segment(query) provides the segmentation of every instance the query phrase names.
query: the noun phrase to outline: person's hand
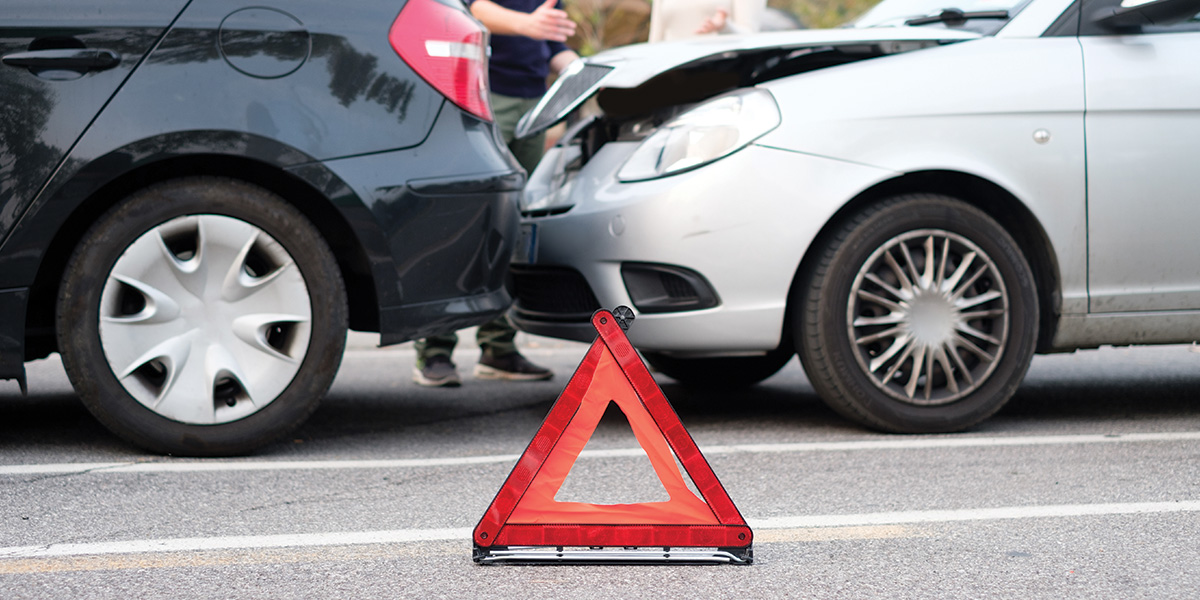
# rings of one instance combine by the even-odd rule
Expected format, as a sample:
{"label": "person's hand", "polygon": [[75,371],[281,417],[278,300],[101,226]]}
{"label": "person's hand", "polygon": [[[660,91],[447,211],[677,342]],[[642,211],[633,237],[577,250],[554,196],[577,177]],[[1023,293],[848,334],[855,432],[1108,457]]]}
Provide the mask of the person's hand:
{"label": "person's hand", "polygon": [[547,0],[543,4],[528,15],[524,35],[533,39],[564,42],[575,32],[576,25],[569,17],[566,11],[556,8],[557,0]]}
{"label": "person's hand", "polygon": [[725,27],[728,16],[727,10],[722,9],[718,9],[714,14],[704,21],[701,25],[695,32],[697,34],[703,34],[716,33],[722,31]]}

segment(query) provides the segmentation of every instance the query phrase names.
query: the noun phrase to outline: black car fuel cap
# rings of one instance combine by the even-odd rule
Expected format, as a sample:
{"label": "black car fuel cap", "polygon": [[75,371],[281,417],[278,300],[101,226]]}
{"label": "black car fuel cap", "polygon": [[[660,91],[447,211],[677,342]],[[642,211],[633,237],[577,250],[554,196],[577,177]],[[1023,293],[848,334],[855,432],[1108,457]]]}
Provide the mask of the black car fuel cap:
{"label": "black car fuel cap", "polygon": [[311,36],[303,24],[294,16],[272,8],[252,7],[238,10],[227,16],[222,22],[219,33],[219,43],[222,55],[233,68],[248,76],[267,79],[283,77],[297,70],[308,58],[311,52]]}

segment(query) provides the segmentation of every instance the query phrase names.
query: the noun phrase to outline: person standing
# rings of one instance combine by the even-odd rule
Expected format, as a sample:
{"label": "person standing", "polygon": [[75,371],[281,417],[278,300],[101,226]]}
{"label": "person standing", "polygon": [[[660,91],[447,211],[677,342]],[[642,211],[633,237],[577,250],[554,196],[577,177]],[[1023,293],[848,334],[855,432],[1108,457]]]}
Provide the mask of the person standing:
{"label": "person standing", "polygon": [[[520,117],[535,106],[546,90],[546,80],[551,73],[559,73],[580,57],[563,43],[574,33],[575,26],[561,6],[561,0],[464,0],[471,12],[491,33],[489,62],[490,98],[495,120],[511,152],[526,171],[532,172],[544,153],[545,134],[517,140],[514,133]],[[552,371],[528,361],[518,350],[514,342],[516,330],[503,314],[478,328],[476,339],[482,353],[473,373],[477,378],[516,381],[546,380],[553,376]],[[451,333],[447,335],[430,337],[415,343],[418,357],[413,380],[420,385],[433,387],[461,385],[461,381],[451,357],[458,335]]]}
{"label": "person standing", "polygon": [[654,0],[651,11],[649,42],[670,41],[708,34],[735,33],[750,33],[759,31],[767,0]]}

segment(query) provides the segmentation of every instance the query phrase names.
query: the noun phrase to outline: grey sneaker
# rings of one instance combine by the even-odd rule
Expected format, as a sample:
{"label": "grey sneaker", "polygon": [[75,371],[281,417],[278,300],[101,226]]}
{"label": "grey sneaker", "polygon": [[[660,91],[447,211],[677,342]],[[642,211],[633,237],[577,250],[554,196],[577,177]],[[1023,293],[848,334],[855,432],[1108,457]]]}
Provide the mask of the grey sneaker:
{"label": "grey sneaker", "polygon": [[474,374],[477,378],[513,381],[526,381],[549,380],[553,375],[553,371],[532,363],[519,353],[513,353],[501,357],[481,356],[480,360],[475,367]]}
{"label": "grey sneaker", "polygon": [[423,365],[419,364],[414,369],[413,380],[419,385],[429,387],[456,387],[461,385],[461,379],[454,364],[448,356],[436,355],[425,360]]}

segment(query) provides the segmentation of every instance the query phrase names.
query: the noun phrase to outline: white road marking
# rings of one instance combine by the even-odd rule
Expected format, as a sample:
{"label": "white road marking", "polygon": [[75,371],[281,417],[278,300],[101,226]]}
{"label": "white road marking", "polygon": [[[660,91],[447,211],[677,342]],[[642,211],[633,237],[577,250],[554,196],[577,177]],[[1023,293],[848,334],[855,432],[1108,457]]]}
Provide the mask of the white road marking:
{"label": "white road marking", "polygon": [[[441,541],[468,541],[472,534],[472,528],[444,528],[440,529],[413,529],[385,531],[163,539],[86,543],[72,543],[0,548],[0,559],[22,559],[68,557],[98,555],[185,552],[326,546],[343,546]],[[1189,512],[1200,512],[1200,501],[1000,507],[979,509],[916,511],[860,514],[774,517],[748,520],[750,527],[759,530],[787,530],[787,535],[773,541],[770,535],[764,536],[768,542],[804,540],[795,530],[840,527],[870,527],[884,525],[922,524],[990,520],[1048,518]],[[884,535],[877,533],[866,537],[896,537],[897,531]]]}
{"label": "white road marking", "polygon": [[[218,460],[194,461],[164,459],[142,462],[70,463],[0,466],[0,475],[39,475],[101,473],[144,473],[359,469],[387,469],[515,463],[520,457],[515,454],[418,459],[277,461],[252,461]],[[1163,442],[1200,441],[1200,431],[1186,432],[986,437],[968,437],[953,435],[831,442],[720,445],[701,447],[705,456],[756,453],[832,452],[966,448]],[[644,456],[642,448],[621,449],[584,451],[579,455],[584,458]]]}
{"label": "white road marking", "polygon": [[891,439],[831,442],[759,444],[741,444],[729,446],[714,446],[701,449],[706,454],[748,452],[753,453],[882,450],[930,449],[976,447],[997,447],[1158,442],[1187,441],[1200,441],[1200,431],[1186,432],[1062,435],[1038,436],[972,437],[953,435],[914,438],[908,437],[898,437]]}
{"label": "white road marking", "polygon": [[521,455],[512,454],[469,457],[458,457],[423,459],[410,459],[307,461],[231,461],[217,460],[205,461],[127,462],[93,463],[65,463],[61,464],[0,466],[0,475],[29,475],[97,473],[146,473],[304,470],[406,468],[446,466],[459,466],[495,463],[515,463]]}
{"label": "white road marking", "polygon": [[47,545],[0,548],[0,559],[19,558],[40,558],[91,555],[148,553],[298,547],[409,543],[414,542],[456,540],[469,540],[472,534],[472,528],[447,528],[443,529],[415,529],[367,532],[342,532],[332,533],[161,539],[157,540],[136,540],[112,542],[54,544]]}
{"label": "white road marking", "polygon": [[1163,502],[1027,506],[972,509],[915,511],[837,515],[797,516],[775,517],[747,520],[752,529],[816,528],[879,525],[892,525],[972,521],[1134,514],[1150,514],[1200,511],[1200,501]]}

